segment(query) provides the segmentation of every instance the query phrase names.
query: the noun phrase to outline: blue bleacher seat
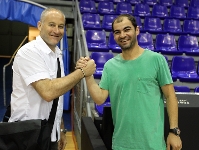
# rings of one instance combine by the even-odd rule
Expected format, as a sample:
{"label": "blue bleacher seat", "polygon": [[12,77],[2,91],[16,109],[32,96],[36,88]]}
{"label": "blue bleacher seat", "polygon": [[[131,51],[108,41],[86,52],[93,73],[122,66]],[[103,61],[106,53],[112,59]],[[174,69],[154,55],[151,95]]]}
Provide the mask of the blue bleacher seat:
{"label": "blue bleacher seat", "polygon": [[113,20],[118,16],[116,15],[104,15],[103,17],[102,24],[102,28],[106,31],[112,31],[112,24]]}
{"label": "blue bleacher seat", "polygon": [[172,59],[171,69],[172,75],[177,77],[180,81],[181,82],[199,82],[199,77],[196,71],[196,66],[194,60],[194,58],[189,56],[174,56]]}
{"label": "blue bleacher seat", "polygon": [[175,5],[187,8],[189,7],[189,3],[188,0],[174,0],[174,3]]}
{"label": "blue bleacher seat", "polygon": [[94,60],[96,64],[96,70],[94,74],[93,75],[95,79],[101,79],[102,74],[104,66],[105,63],[110,59],[114,57],[114,55],[112,53],[108,52],[92,52],[90,58]]}
{"label": "blue bleacher seat", "polygon": [[199,35],[199,20],[184,20],[183,27],[183,32],[186,33],[195,35]]}
{"label": "blue bleacher seat", "polygon": [[174,82],[178,81],[177,80],[177,76],[173,75],[172,76],[173,83]]}
{"label": "blue bleacher seat", "polygon": [[165,18],[163,24],[163,31],[167,32],[165,33],[178,34],[182,34],[182,29],[181,24],[179,19],[172,18],[174,19],[170,18]]}
{"label": "blue bleacher seat", "polygon": [[113,2],[108,2],[110,1],[106,2],[99,2],[98,7],[98,13],[102,15],[109,14],[115,14],[114,6]]}
{"label": "blue bleacher seat", "polygon": [[127,3],[128,1],[131,5],[135,5],[141,2],[141,0],[126,0]]}
{"label": "blue bleacher seat", "polygon": [[99,30],[103,29],[101,27],[100,16],[99,14],[85,13],[82,15],[82,21],[84,29],[87,30],[93,29],[95,30]]}
{"label": "blue bleacher seat", "polygon": [[190,88],[187,86],[176,86],[175,84],[174,88],[175,92],[190,92]]}
{"label": "blue bleacher seat", "polygon": [[83,13],[97,13],[96,6],[95,5],[95,1],[91,0],[80,0],[79,4],[80,12]]}
{"label": "blue bleacher seat", "polygon": [[150,17],[145,17],[144,22],[144,30],[151,33],[161,33],[162,31],[162,26],[160,18]]}
{"label": "blue bleacher seat", "polygon": [[152,6],[156,4],[157,2],[157,0],[143,0],[143,3],[148,4],[150,6]]}
{"label": "blue bleacher seat", "polygon": [[160,51],[162,54],[175,55],[182,55],[183,53],[184,52],[178,51],[176,44],[175,36],[174,35],[164,34],[157,34],[156,37],[155,48],[156,46],[156,51]]}
{"label": "blue bleacher seat", "polygon": [[140,31],[144,30],[143,29],[143,25],[140,17],[138,16],[134,16],[135,20],[136,20],[137,26],[139,26]]}
{"label": "blue bleacher seat", "polygon": [[178,39],[178,47],[179,51],[182,51],[183,52],[187,55],[199,55],[199,50],[197,37],[196,36],[186,35],[180,35]]}
{"label": "blue bleacher seat", "polygon": [[110,51],[109,50],[107,46],[106,37],[106,33],[103,29],[103,31],[97,30],[87,30],[86,33],[86,39],[89,52],[90,51],[106,52]]}
{"label": "blue bleacher seat", "polygon": [[171,18],[175,18],[182,19],[182,20],[186,18],[185,8],[180,6],[172,5],[170,9],[170,16]]}
{"label": "blue bleacher seat", "polygon": [[121,53],[121,48],[116,42],[114,39],[113,32],[110,32],[108,42],[108,46],[110,50],[111,48],[112,52],[118,53]]}
{"label": "blue bleacher seat", "polygon": [[136,16],[144,17],[147,16],[151,16],[150,9],[148,4],[141,3],[137,3],[139,4],[136,4],[134,8],[134,12],[133,15]]}
{"label": "blue bleacher seat", "polygon": [[111,105],[110,101],[110,97],[108,95],[108,97],[104,103],[100,105],[95,104],[95,108],[98,113],[100,117],[103,117],[103,108],[106,107],[110,107]]}
{"label": "blue bleacher seat", "polygon": [[109,0],[111,1],[116,4],[116,3],[125,2],[125,0]]}
{"label": "blue bleacher seat", "polygon": [[137,36],[138,44],[139,46],[145,49],[148,49],[154,51],[154,47],[152,35],[149,33],[141,33]]}
{"label": "blue bleacher seat", "polygon": [[173,5],[173,0],[159,0],[159,4],[162,5],[169,7]]}
{"label": "blue bleacher seat", "polygon": [[192,19],[199,19],[199,6],[197,7],[193,7],[189,6],[188,9],[187,14],[187,18]]}
{"label": "blue bleacher seat", "polygon": [[195,93],[199,93],[199,86],[195,88],[194,91]]}
{"label": "blue bleacher seat", "polygon": [[132,7],[130,3],[124,2],[119,2],[121,3],[117,3],[116,8],[116,14],[131,14],[132,15],[133,14],[132,9]]}
{"label": "blue bleacher seat", "polygon": [[166,6],[158,4],[155,4],[153,7],[152,12],[152,16],[155,17],[164,18],[168,17],[168,11]]}
{"label": "blue bleacher seat", "polygon": [[110,0],[93,0],[96,2],[104,2],[104,1],[108,2]]}
{"label": "blue bleacher seat", "polygon": [[199,0],[191,0],[190,2],[190,6],[194,7],[198,7],[199,5]]}

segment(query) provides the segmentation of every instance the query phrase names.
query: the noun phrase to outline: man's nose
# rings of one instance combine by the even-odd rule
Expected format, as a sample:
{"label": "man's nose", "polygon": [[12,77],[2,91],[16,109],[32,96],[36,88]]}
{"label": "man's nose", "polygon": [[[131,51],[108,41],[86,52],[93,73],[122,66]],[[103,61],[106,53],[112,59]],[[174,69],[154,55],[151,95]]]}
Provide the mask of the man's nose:
{"label": "man's nose", "polygon": [[55,26],[53,30],[55,33],[59,33],[60,31],[57,25],[56,28]]}
{"label": "man's nose", "polygon": [[126,33],[122,31],[120,35],[121,38],[125,37],[126,34],[124,34]]}

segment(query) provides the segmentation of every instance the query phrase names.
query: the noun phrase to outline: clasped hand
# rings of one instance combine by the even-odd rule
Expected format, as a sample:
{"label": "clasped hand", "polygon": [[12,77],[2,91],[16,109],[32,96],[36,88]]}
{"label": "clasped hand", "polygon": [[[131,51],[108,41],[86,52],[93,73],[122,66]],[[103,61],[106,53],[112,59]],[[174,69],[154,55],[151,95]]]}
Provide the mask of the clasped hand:
{"label": "clasped hand", "polygon": [[79,69],[82,68],[85,74],[85,78],[86,77],[90,76],[94,74],[96,69],[96,65],[94,60],[89,58],[90,57],[80,57],[80,59],[76,62],[76,66],[75,69]]}

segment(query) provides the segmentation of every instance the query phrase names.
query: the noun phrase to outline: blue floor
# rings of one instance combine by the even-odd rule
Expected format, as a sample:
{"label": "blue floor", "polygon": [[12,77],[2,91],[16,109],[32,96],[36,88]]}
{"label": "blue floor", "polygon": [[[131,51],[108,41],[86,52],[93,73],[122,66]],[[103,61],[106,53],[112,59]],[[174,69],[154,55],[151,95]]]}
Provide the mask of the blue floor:
{"label": "blue floor", "polygon": [[[3,88],[3,66],[8,63],[10,59],[6,58],[0,58],[0,79],[2,80],[0,85],[0,121],[2,121],[2,119],[6,110],[6,107],[4,105]],[[11,65],[7,67],[6,68],[6,85],[5,83],[6,87],[6,98],[7,102],[5,103],[9,104],[10,100],[10,95],[12,91],[12,72]],[[72,130],[71,125],[71,114],[70,110],[65,111],[64,109],[63,116],[65,128],[69,131],[71,131]]]}

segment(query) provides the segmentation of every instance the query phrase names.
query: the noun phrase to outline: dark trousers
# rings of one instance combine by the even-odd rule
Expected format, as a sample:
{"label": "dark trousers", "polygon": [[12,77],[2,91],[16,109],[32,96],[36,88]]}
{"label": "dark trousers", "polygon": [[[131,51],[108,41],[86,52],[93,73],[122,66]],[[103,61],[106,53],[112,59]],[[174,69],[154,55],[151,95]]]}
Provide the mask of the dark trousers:
{"label": "dark trousers", "polygon": [[58,142],[51,142],[51,150],[58,150]]}

